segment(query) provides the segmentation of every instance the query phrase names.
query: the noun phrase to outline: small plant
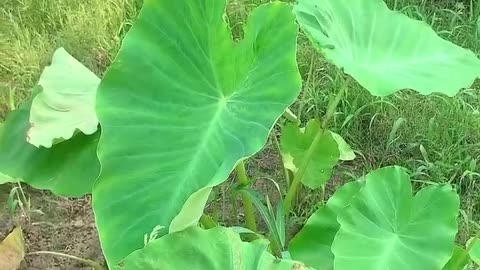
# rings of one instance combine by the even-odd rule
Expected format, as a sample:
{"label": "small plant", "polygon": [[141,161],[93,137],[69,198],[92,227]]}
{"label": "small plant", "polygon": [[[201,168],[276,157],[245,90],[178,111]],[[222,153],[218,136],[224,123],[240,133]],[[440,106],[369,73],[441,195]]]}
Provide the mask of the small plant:
{"label": "small plant", "polygon": [[[311,189],[323,190],[339,161],[355,159],[355,154],[341,136],[329,130],[329,125],[339,103],[355,80],[373,95],[384,96],[403,89],[413,89],[424,95],[437,92],[453,96],[462,88],[470,87],[480,73],[480,62],[473,53],[440,38],[425,24],[388,9],[382,0],[301,0],[294,5],[276,2],[257,7],[246,22],[243,39],[235,43],[225,18],[226,0],[211,1],[203,0],[177,1],[147,0],[135,24],[125,38],[116,59],[101,80],[62,49],[55,53],[51,66],[46,69],[33,93],[34,98],[11,113],[2,128],[0,139],[0,172],[39,188],[52,190],[55,194],[74,197],[92,193],[97,228],[109,269],[314,269],[320,270],[383,269],[447,270],[462,269],[472,260],[478,262],[477,236],[464,249],[455,245],[459,199],[452,186],[445,184],[431,184],[413,194],[410,176],[403,168],[395,166],[381,168],[343,186],[311,216],[299,233],[289,242],[287,221],[295,203],[297,191],[301,184]],[[298,25],[327,59],[337,66],[343,84],[331,101],[324,116],[302,123],[288,108],[298,96],[302,83],[296,61]],[[275,205],[266,197],[255,195],[245,169],[245,160],[263,148],[275,123],[279,123],[283,129],[279,144],[288,182],[283,198]],[[226,180],[234,169],[237,173],[247,229],[221,227],[203,212],[212,189]],[[267,236],[258,233],[255,209],[260,213],[268,227]],[[248,234],[246,243],[239,235]]]}

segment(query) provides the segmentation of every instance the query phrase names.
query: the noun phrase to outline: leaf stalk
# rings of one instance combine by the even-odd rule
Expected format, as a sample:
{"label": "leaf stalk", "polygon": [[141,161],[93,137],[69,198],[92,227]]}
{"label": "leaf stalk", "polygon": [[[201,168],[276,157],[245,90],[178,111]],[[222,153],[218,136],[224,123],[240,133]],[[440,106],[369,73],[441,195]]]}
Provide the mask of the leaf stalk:
{"label": "leaf stalk", "polygon": [[212,217],[204,213],[200,218],[199,222],[200,222],[205,229],[210,229],[218,226],[218,224],[214,221]]}
{"label": "leaf stalk", "polygon": [[[250,230],[254,232],[257,232],[257,225],[255,216],[253,203],[250,197],[246,194],[242,192],[241,195],[243,203],[244,209],[245,219],[246,223],[246,227]],[[246,186],[250,185],[250,182],[247,176],[244,161],[240,161],[236,167],[237,177],[241,185]]]}
{"label": "leaf stalk", "polygon": [[298,117],[288,108],[287,108],[283,115],[285,118],[294,123],[299,124],[300,124],[300,121]]}

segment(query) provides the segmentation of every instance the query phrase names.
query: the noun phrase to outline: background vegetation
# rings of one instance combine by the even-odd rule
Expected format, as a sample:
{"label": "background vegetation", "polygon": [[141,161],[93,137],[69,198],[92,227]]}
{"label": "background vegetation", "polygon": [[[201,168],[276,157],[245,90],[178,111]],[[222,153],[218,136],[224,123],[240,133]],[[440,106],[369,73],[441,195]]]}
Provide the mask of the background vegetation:
{"label": "background vegetation", "polygon": [[[395,164],[407,167],[415,177],[418,187],[429,181],[454,183],[461,195],[463,208],[461,242],[474,233],[471,223],[480,221],[480,84],[476,84],[472,89],[465,89],[453,99],[442,95],[421,96],[409,90],[384,98],[375,98],[358,85],[353,86],[342,101],[336,113],[332,130],[341,134],[357,152],[357,160],[340,165],[332,185],[348,181],[378,167]],[[0,120],[17,103],[29,96],[29,90],[37,81],[41,71],[48,62],[54,50],[61,46],[100,76],[109,65],[119,48],[122,38],[131,25],[141,6],[142,0],[0,0]],[[387,0],[388,5],[414,18],[422,20],[431,25],[442,37],[480,54],[480,3],[473,0]],[[304,119],[323,114],[329,98],[338,88],[335,68],[327,64],[302,34],[299,40],[298,62],[304,79],[303,93],[292,109]],[[228,9],[230,22],[236,38],[241,38],[242,23],[250,10],[267,0],[231,0]],[[277,158],[274,147],[273,142],[268,145],[265,153],[259,156],[260,161],[249,164],[250,170],[261,171],[261,175],[279,180],[278,176],[270,175]],[[304,191],[296,208],[297,218],[291,221],[301,224],[312,212],[321,194]]]}

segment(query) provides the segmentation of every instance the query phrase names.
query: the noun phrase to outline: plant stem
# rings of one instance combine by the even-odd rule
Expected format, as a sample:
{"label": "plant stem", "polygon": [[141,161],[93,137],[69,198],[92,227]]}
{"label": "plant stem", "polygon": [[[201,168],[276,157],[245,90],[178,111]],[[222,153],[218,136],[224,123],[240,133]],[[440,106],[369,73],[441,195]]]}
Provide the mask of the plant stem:
{"label": "plant stem", "polygon": [[298,117],[288,108],[287,108],[285,112],[283,114],[284,117],[290,121],[294,123],[300,124],[300,121]]}
{"label": "plant stem", "polygon": [[326,129],[330,120],[334,114],[337,107],[344,95],[351,81],[349,76],[344,82],[342,86],[337,94],[334,99],[330,102],[325,115],[322,122],[320,131],[316,135],[310,146],[307,151],[303,163],[295,174],[291,185],[288,190],[287,194],[285,198],[284,207],[286,214],[290,211],[294,201],[298,187],[300,183],[317,148],[322,136]]}
{"label": "plant stem", "polygon": [[280,246],[278,244],[274,239],[274,238],[270,233],[268,237],[268,238],[270,242],[270,247],[272,254],[276,257],[281,259],[282,257],[282,250]]}
{"label": "plant stem", "polygon": [[334,114],[338,105],[342,99],[351,82],[351,77],[347,77],[343,83],[343,84],[334,99],[330,102],[323,120],[322,127],[322,132],[325,131],[329,123],[329,122]]}
{"label": "plant stem", "polygon": [[208,215],[204,213],[200,218],[200,221],[199,221],[203,226],[206,229],[210,229],[218,226],[218,224]]}
{"label": "plant stem", "polygon": [[16,109],[15,98],[15,93],[14,89],[10,88],[9,91],[9,103],[10,111],[14,111]]}
{"label": "plant stem", "polygon": [[455,269],[462,270],[460,269],[461,265],[461,262],[465,260],[469,254],[471,250],[474,246],[480,237],[480,231],[479,229],[477,233],[467,246],[464,252],[460,258],[456,261],[455,266],[451,269]]}
{"label": "plant stem", "polygon": [[[283,158],[280,144],[276,136],[276,134],[273,134],[273,140],[277,148],[279,155],[281,164],[284,164],[284,160]],[[284,166],[282,166],[283,168],[283,172],[286,183],[286,186],[289,187],[290,185],[290,173],[288,169]]]}
{"label": "plant stem", "polygon": [[302,165],[294,176],[291,185],[288,190],[287,194],[285,198],[284,205],[285,213],[289,212],[293,204],[296,194],[299,185],[308,167],[309,163],[312,158],[317,146],[318,145],[323,134],[323,131],[318,132],[308,150],[307,151],[304,161]]}
{"label": "plant stem", "polygon": [[36,252],[31,252],[26,255],[42,255],[44,254],[57,256],[71,259],[75,260],[91,267],[97,270],[109,270],[100,264],[96,262],[91,260],[85,259],[71,255],[56,252],[44,251],[38,251]]}
{"label": "plant stem", "polygon": [[[253,203],[251,199],[248,195],[243,192],[241,193],[244,208],[246,224],[246,227],[250,230],[254,232],[257,232],[257,226],[254,212],[254,208]],[[245,168],[245,165],[243,161],[240,161],[236,167],[237,175],[239,181],[241,185],[246,186],[250,185],[250,182],[247,176]]]}
{"label": "plant stem", "polygon": [[311,79],[313,75],[313,69],[315,57],[315,54],[312,54],[311,60],[310,63],[309,71],[306,82],[304,86],[305,86],[302,92],[299,104],[298,113],[298,118],[301,119],[301,116],[306,103],[305,98],[308,87],[309,89]]}
{"label": "plant stem", "polygon": [[[30,200],[27,200],[25,193],[20,182],[17,183],[17,184],[20,191],[20,195],[17,191],[17,197],[20,202],[21,209],[23,213],[27,219],[29,223],[31,223],[31,219],[30,215],[31,211],[31,207]],[[23,204],[22,202],[23,199]],[[21,194],[21,198],[20,196]],[[25,208],[26,206],[26,210]]]}

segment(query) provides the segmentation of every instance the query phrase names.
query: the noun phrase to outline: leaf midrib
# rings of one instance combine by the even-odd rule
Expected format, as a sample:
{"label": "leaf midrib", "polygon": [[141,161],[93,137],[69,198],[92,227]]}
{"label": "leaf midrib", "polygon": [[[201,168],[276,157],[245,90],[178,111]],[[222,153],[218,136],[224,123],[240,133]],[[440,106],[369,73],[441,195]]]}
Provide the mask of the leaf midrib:
{"label": "leaf midrib", "polygon": [[[220,101],[214,115],[211,120],[200,142],[195,150],[191,160],[188,165],[179,178],[179,181],[182,183],[186,182],[192,174],[194,170],[198,167],[197,163],[198,164],[202,155],[201,155],[204,151],[208,151],[206,146],[210,141],[212,135],[216,129],[217,124],[221,118],[221,116],[226,109],[226,105],[225,107]],[[181,193],[181,189],[175,189],[175,198],[178,198]],[[169,201],[173,204],[173,199]]]}

